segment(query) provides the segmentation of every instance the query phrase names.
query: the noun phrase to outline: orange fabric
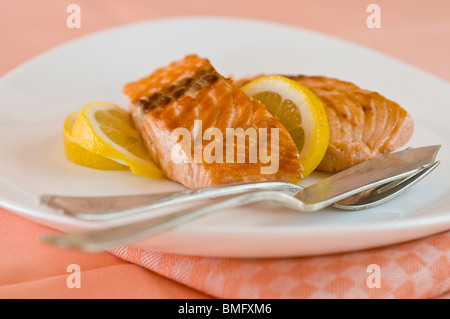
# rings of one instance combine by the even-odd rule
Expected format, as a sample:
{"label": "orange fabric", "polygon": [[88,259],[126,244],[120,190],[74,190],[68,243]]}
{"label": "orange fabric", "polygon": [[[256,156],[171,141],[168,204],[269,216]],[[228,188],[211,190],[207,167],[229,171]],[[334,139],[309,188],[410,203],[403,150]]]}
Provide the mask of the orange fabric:
{"label": "orange fabric", "polygon": [[[38,239],[45,233],[54,232],[50,228],[40,225],[0,208],[0,298],[124,298],[211,298],[207,295],[158,275],[144,268],[127,262],[107,252],[101,253],[90,253],[60,249],[41,243]],[[73,264],[80,266],[80,288],[68,288],[67,281],[72,272],[67,272],[67,267]]]}
{"label": "orange fabric", "polygon": [[[7,72],[17,65],[42,52],[65,41],[107,28],[132,22],[169,17],[211,15],[250,18],[271,21],[300,27],[328,34],[369,47],[399,59],[447,80],[450,80],[450,67],[448,60],[450,49],[450,21],[449,17],[450,5],[449,0],[432,0],[428,1],[416,0],[348,0],[344,1],[322,0],[283,0],[279,1],[267,0],[233,0],[221,1],[199,0],[130,0],[126,1],[116,0],[80,0],[68,1],[52,0],[40,1],[17,0],[0,2],[0,42],[6,45],[9,50],[2,50],[2,58],[0,62],[0,74]],[[70,29],[66,27],[66,7],[73,2],[81,7],[81,28]],[[371,29],[366,26],[368,4],[378,4],[381,9],[381,29]]]}
{"label": "orange fabric", "polygon": [[[124,247],[116,249],[110,253],[83,253],[46,246],[37,239],[49,229],[0,208],[0,298],[208,298],[212,297],[249,298],[446,298],[450,298],[450,231],[407,243],[377,249],[334,255],[279,259],[237,259],[190,257],[131,249]],[[19,64],[56,45],[99,30],[135,21],[177,16],[208,15],[247,17],[289,24],[333,35],[383,52],[450,81],[450,65],[447,60],[450,55],[450,2],[446,0],[418,1],[405,0],[389,1],[350,0],[346,1],[286,0],[275,2],[271,0],[237,0],[221,1],[199,0],[186,1],[182,0],[132,0],[126,1],[112,0],[36,1],[18,0],[0,2],[0,40],[3,49],[0,61],[0,76]],[[70,29],[66,27],[67,7],[72,2],[81,7],[81,29]],[[370,29],[366,27],[367,5],[377,3],[381,9],[381,29]],[[69,264],[78,264],[81,269],[81,288],[67,288],[66,281],[69,275],[66,269]],[[370,275],[366,268],[371,264],[379,264],[381,272],[381,288],[368,288],[366,282]]]}

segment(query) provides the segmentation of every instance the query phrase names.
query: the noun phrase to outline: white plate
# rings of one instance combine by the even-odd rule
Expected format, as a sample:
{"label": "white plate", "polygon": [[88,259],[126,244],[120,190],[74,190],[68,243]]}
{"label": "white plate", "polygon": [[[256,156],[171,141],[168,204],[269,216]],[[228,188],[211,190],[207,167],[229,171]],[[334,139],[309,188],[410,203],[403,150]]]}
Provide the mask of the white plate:
{"label": "white plate", "polygon": [[[178,190],[183,188],[170,181],[154,181],[125,172],[105,172],[74,165],[65,159],[61,135],[63,120],[68,114],[95,100],[107,100],[126,106],[121,87],[126,83],[146,75],[156,68],[194,52],[210,59],[220,73],[237,77],[260,73],[324,75],[351,81],[364,88],[374,90],[396,101],[411,113],[416,123],[415,132],[409,146],[443,144],[438,157],[443,163],[424,180],[393,201],[366,211],[353,212],[328,209],[312,213],[293,212],[273,204],[255,205],[216,213],[162,234],[141,241],[133,246],[185,254],[215,256],[244,257],[274,257],[334,253],[380,246],[418,238],[450,229],[450,205],[449,188],[450,172],[449,139],[450,135],[449,116],[450,86],[442,80],[386,56],[344,41],[313,32],[271,23],[228,18],[194,17],[137,23],[93,34],[65,44],[31,60],[0,79],[0,204],[34,221],[65,231],[106,227],[109,223],[82,221],[60,215],[38,204],[36,198],[43,193],[55,193],[69,195],[108,195]],[[309,185],[314,179],[313,175],[303,182]]]}

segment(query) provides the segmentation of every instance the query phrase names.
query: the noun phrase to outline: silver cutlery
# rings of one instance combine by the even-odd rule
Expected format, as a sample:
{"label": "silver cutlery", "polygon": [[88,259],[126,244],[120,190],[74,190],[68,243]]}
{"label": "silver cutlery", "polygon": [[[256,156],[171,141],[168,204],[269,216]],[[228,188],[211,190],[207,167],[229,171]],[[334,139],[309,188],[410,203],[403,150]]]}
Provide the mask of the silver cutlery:
{"label": "silver cutlery", "polygon": [[[278,191],[257,191],[219,201],[207,206],[193,208],[114,227],[78,233],[66,234],[50,234],[43,236],[42,241],[64,247],[75,248],[90,251],[100,251],[109,249],[115,246],[129,243],[174,227],[193,219],[228,208],[260,201],[274,201],[286,207],[300,211],[315,211],[334,204],[335,208],[348,209],[360,209],[374,206],[393,198],[422,179],[434,169],[440,162],[433,162],[440,146],[428,146],[389,154],[360,164],[324,179],[306,188],[303,188],[294,195]],[[353,203],[338,202],[356,194],[360,196],[359,200]],[[365,197],[360,193],[365,192]]]}
{"label": "silver cutlery", "polygon": [[[294,195],[303,189],[303,187],[294,183],[282,182],[257,182],[211,187],[202,189],[152,194],[144,194],[117,196],[102,196],[98,197],[88,196],[66,196],[45,194],[40,197],[40,204],[57,209],[59,213],[87,220],[106,220],[128,216],[150,211],[160,208],[198,200],[239,194],[254,191],[268,190],[283,191]],[[420,148],[415,152],[423,152],[422,165],[429,164],[433,162],[440,146],[431,146]]]}

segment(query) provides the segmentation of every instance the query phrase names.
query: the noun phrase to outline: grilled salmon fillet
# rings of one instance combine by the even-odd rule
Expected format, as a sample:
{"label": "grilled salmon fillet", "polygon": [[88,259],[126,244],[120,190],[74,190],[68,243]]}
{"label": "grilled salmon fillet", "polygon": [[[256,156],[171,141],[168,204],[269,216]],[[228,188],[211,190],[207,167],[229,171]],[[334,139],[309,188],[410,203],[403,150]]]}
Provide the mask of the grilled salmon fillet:
{"label": "grilled salmon fillet", "polygon": [[[303,170],[299,158],[299,153],[294,142],[282,124],[268,112],[263,104],[247,96],[229,79],[223,77],[213,68],[210,61],[192,54],[179,61],[173,62],[169,65],[158,69],[148,76],[124,86],[123,91],[129,101],[129,107],[136,126],[140,131],[151,156],[167,177],[193,189],[231,183],[278,180],[285,181],[301,179]],[[212,162],[202,157],[200,161],[195,161],[195,147],[189,148],[175,147],[186,137],[175,139],[173,134],[180,129],[190,133],[190,145],[200,145],[203,151],[212,141],[205,138],[198,140],[210,128],[219,129],[223,134],[224,140],[229,128],[246,130],[250,128],[257,130],[264,129],[267,133],[268,154],[278,153],[277,170],[269,174],[262,173],[262,167],[268,167],[267,158],[258,153],[256,161],[250,161],[250,150],[249,143],[245,143],[246,162],[237,160],[237,143],[234,147],[233,162],[226,157],[230,151],[225,143],[221,143],[223,158]],[[272,129],[277,129],[279,144],[272,149],[271,142],[275,136]],[[257,135],[258,143],[261,136]]]}
{"label": "grilled salmon fillet", "polygon": [[[407,143],[411,137],[414,129],[414,123],[411,116],[401,107],[396,103],[375,92],[362,89],[352,83],[322,76],[293,76],[283,75],[294,80],[310,89],[323,102],[329,123],[330,137],[328,150],[316,170],[330,172],[345,169],[365,161],[375,158],[381,154],[390,153]],[[237,80],[236,85],[241,86],[259,76]]]}

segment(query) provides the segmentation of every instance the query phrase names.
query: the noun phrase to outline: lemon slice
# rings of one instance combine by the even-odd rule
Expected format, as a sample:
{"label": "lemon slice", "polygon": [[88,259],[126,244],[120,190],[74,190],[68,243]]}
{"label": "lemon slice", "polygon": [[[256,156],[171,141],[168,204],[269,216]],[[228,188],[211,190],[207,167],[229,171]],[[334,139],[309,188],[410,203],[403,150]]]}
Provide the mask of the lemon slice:
{"label": "lemon slice", "polygon": [[152,162],[141,138],[140,134],[136,129],[129,113],[124,109],[110,102],[99,101],[87,104],[81,111],[73,124],[72,133],[73,140],[79,145],[91,152],[100,156],[110,159],[128,166],[134,174],[154,178],[162,178],[164,176],[158,167]]}
{"label": "lemon slice", "polygon": [[326,113],[322,102],[309,89],[293,80],[280,76],[265,76],[254,80],[243,86],[242,89],[246,94],[264,104],[269,112],[280,121],[290,134],[296,145],[300,155],[300,160],[304,169],[303,173],[304,177],[308,176],[319,164],[324,156],[328,147],[329,137],[329,127]]}
{"label": "lemon slice", "polygon": [[82,165],[87,167],[104,170],[125,170],[129,168],[115,161],[96,154],[91,152],[80,145],[76,143],[72,135],[72,129],[74,124],[80,113],[81,112],[74,112],[67,117],[64,124],[63,133],[63,137],[65,153],[68,160],[76,164]]}

